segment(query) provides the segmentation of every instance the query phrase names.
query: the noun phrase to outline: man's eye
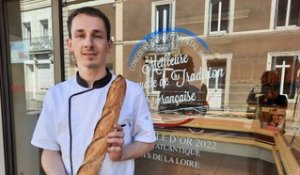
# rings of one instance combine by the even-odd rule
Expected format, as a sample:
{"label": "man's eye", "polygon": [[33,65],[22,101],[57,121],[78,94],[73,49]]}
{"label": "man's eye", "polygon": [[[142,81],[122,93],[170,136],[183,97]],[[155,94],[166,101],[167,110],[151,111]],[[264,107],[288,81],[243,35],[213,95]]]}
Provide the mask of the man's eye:
{"label": "man's eye", "polygon": [[74,36],[78,38],[83,38],[85,36],[81,34]]}
{"label": "man's eye", "polygon": [[96,38],[103,38],[103,36],[101,35],[95,35]]}

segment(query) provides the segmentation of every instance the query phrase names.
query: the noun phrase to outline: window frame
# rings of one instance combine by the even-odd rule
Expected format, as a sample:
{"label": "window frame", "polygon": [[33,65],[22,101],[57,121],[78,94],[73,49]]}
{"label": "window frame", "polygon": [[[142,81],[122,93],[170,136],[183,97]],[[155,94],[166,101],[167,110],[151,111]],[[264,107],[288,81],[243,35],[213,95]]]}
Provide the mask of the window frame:
{"label": "window frame", "polygon": [[[297,56],[299,61],[300,59],[300,51],[292,51],[290,52],[272,52],[268,53],[267,62],[266,71],[268,71],[272,70],[272,61],[274,57],[292,57]],[[296,99],[296,95],[292,98],[288,98],[288,102],[294,103]],[[281,87],[282,89],[282,85],[280,80]]]}
{"label": "window frame", "polygon": [[[229,2],[228,19],[228,23],[227,30],[221,30],[221,20],[222,13],[218,13],[218,31],[211,31],[212,12],[212,9],[211,0],[206,0],[205,8],[206,13],[205,18],[205,24],[204,34],[211,35],[223,35],[234,32],[233,31],[234,13],[235,0],[228,0]],[[221,10],[219,5],[219,12]],[[220,0],[221,1],[217,3],[219,3],[222,1]]]}
{"label": "window frame", "polygon": [[155,32],[156,30],[156,25],[157,21],[155,20],[157,20],[156,13],[157,6],[168,5],[170,5],[170,18],[172,19],[169,19],[171,28],[174,28],[175,26],[175,21],[176,1],[172,0],[163,0],[165,1],[160,1],[152,2],[152,6],[151,21],[151,32]]}
{"label": "window frame", "polygon": [[280,30],[295,29],[300,28],[300,24],[299,26],[295,25],[289,25],[290,19],[291,8],[292,0],[287,0],[287,7],[285,17],[285,22],[284,26],[279,26],[277,25],[278,21],[277,22],[278,17],[278,13],[279,1],[281,0],[273,0],[276,1],[274,6],[273,4],[272,8],[274,8],[275,9],[271,11],[274,11],[274,27],[276,30]]}

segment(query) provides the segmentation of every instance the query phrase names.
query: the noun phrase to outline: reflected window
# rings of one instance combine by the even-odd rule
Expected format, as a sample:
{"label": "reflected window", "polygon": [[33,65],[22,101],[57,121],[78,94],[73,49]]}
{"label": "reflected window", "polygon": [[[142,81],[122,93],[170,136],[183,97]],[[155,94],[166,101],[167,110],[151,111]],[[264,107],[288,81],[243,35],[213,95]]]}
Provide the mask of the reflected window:
{"label": "reflected window", "polygon": [[174,4],[173,0],[168,2],[154,2],[152,6],[152,13],[153,11],[152,20],[152,30],[153,32],[157,32],[156,35],[150,45],[152,45],[151,46],[150,50],[155,51],[162,52],[167,51],[172,49],[172,45],[171,44],[174,37],[174,33],[171,33],[170,30],[174,25],[173,24],[174,19],[172,19],[174,15],[173,12],[174,8]]}
{"label": "reflected window", "polygon": [[23,39],[31,41],[31,23],[29,22],[24,22],[23,25]]}
{"label": "reflected window", "polygon": [[300,1],[298,0],[278,0],[277,3],[276,23],[276,26],[279,27],[295,26],[299,26],[300,24]]}
{"label": "reflected window", "polygon": [[42,36],[46,37],[49,36],[49,32],[48,21],[47,19],[43,20],[40,20],[41,28],[41,32]]}
{"label": "reflected window", "polygon": [[155,31],[161,32],[166,31],[172,27],[171,23],[172,21],[172,14],[171,3],[167,3],[169,4],[157,5],[155,7]]}
{"label": "reflected window", "polygon": [[209,13],[210,18],[209,22],[210,32],[228,32],[229,22],[229,13],[230,13],[229,9],[230,0],[211,0],[210,3],[210,15]]}
{"label": "reflected window", "polygon": [[280,77],[280,94],[286,95],[288,98],[289,99],[293,99],[295,96],[296,89],[295,91],[297,73],[300,69],[299,70],[300,66],[298,60],[298,56],[296,55],[292,56],[276,56],[272,57],[272,70],[276,70],[279,73]]}

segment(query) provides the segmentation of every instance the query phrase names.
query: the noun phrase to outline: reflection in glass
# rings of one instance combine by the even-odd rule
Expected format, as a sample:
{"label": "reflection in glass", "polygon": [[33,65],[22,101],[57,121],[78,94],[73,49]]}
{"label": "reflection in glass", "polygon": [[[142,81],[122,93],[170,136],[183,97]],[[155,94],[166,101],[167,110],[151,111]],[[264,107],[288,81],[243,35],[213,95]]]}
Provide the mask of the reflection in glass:
{"label": "reflection in glass", "polygon": [[223,31],[227,31],[228,29],[228,24],[229,18],[228,20],[229,12],[229,4],[230,0],[211,0],[210,4],[211,6],[211,18],[210,16],[211,21],[210,26],[210,30],[211,32],[216,31],[218,32]]}
{"label": "reflection in glass", "polygon": [[299,26],[300,24],[300,15],[299,17],[300,1],[298,0],[278,0],[277,3],[277,22],[277,26],[294,26],[292,25]]}
{"label": "reflection in glass", "polygon": [[10,63],[11,70],[10,74],[12,93],[12,103],[15,139],[15,148],[16,156],[17,174],[28,175],[43,173],[40,166],[40,151],[32,146],[30,142],[34,128],[42,106],[43,100],[47,90],[54,84],[54,76],[53,65],[55,58],[53,57],[52,42],[52,26],[51,1],[22,1],[6,2],[8,7],[7,14],[9,25],[6,27],[9,34],[10,52]]}

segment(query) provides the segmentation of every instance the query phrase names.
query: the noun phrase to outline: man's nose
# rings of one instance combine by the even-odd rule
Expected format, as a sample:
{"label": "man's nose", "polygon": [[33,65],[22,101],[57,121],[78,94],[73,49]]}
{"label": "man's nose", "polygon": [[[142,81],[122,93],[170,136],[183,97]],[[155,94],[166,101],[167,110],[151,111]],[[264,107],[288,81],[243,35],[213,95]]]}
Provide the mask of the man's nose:
{"label": "man's nose", "polygon": [[84,43],[84,47],[89,48],[89,47],[93,47],[93,42],[92,37],[89,36],[85,38]]}

